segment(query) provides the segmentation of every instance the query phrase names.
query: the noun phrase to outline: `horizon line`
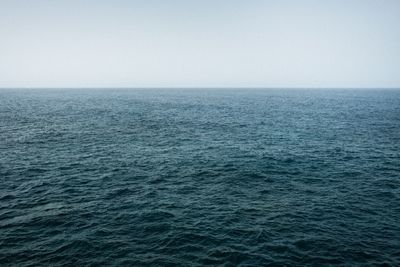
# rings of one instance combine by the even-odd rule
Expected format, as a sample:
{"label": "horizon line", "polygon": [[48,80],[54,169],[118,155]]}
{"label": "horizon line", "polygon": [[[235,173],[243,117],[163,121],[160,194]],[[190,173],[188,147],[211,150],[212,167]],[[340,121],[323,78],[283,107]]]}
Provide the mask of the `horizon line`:
{"label": "horizon line", "polygon": [[81,87],[77,86],[71,87],[59,87],[55,86],[47,87],[28,87],[22,86],[24,87],[0,87],[0,90],[23,90],[46,89],[57,89],[61,90],[66,89],[70,89],[74,90],[81,89],[115,89],[134,90],[157,89],[163,89],[167,90],[174,89],[187,89],[191,90],[202,89],[244,89],[267,90],[273,90],[278,89],[283,90],[287,89],[310,90],[336,90],[341,89],[346,90],[350,89],[363,90],[372,90],[376,89],[383,90],[399,90],[400,87],[314,87],[281,87],[283,86],[275,87],[252,87],[248,86],[244,87],[238,86],[239,87],[219,86],[200,86],[196,87],[192,86],[178,86],[174,87],[172,86],[165,87],[167,86],[141,86],[143,87],[137,86],[130,87],[126,86],[115,86],[117,87],[108,86],[104,87],[100,86],[99,87],[93,86],[85,86]]}

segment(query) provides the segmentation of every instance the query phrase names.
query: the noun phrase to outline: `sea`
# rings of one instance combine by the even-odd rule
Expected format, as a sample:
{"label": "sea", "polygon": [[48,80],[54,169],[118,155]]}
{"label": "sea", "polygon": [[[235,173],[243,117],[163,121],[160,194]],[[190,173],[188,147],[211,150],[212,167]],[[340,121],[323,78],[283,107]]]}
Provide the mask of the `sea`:
{"label": "sea", "polygon": [[109,89],[0,89],[0,266],[400,266],[400,90],[382,89]]}

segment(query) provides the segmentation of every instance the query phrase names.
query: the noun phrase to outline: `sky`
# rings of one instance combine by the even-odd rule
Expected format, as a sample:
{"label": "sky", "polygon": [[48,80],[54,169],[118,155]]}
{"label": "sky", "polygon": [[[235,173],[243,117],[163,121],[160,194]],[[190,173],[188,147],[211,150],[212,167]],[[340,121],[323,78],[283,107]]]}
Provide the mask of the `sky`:
{"label": "sky", "polygon": [[0,88],[79,87],[299,87],[323,88],[328,87],[342,88],[387,87],[400,88],[400,0],[394,0],[180,0],[34,0],[0,0]]}

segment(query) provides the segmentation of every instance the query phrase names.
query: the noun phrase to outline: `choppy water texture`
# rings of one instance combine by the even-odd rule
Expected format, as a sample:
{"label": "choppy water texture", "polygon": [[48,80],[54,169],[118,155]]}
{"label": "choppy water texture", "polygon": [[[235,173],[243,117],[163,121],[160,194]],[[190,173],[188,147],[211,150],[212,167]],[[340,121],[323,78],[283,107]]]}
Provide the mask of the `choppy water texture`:
{"label": "choppy water texture", "polygon": [[0,266],[64,266],[202,266],[207,265],[240,266],[400,266],[400,91],[380,90],[164,90],[1,90],[0,95]]}

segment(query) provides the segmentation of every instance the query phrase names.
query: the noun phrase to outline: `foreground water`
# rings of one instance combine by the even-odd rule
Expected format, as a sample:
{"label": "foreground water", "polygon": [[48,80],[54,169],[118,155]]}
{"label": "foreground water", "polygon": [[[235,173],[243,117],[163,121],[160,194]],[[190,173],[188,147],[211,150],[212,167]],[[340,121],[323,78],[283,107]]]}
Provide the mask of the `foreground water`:
{"label": "foreground water", "polygon": [[330,265],[363,266],[399,266],[400,259],[400,91],[382,90],[248,90],[2,90],[0,94],[0,266],[7,266],[86,266],[202,266],[207,265],[242,266],[323,266]]}

